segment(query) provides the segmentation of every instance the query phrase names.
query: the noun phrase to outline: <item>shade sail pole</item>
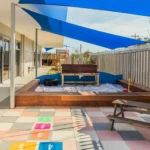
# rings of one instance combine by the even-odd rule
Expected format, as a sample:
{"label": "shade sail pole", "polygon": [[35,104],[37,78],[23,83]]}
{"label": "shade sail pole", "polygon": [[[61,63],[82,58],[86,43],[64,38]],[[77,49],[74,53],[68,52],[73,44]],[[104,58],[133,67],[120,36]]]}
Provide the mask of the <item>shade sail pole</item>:
{"label": "shade sail pole", "polygon": [[38,29],[36,27],[35,36],[35,76],[37,79],[38,75]]}
{"label": "shade sail pole", "polygon": [[11,53],[10,68],[10,108],[14,108],[15,106],[15,72],[16,74],[15,70],[16,72],[15,65],[15,59],[16,61],[15,56],[15,37],[16,39],[15,34],[15,30],[16,26],[15,19],[16,19],[15,14],[15,4],[13,3],[11,3],[11,48],[10,53]]}

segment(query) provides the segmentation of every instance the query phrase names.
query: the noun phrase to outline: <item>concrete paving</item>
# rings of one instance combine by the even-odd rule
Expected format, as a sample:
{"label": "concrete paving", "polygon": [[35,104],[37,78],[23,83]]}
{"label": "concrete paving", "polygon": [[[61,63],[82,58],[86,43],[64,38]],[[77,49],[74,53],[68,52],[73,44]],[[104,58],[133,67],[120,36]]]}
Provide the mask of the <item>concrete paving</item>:
{"label": "concrete paving", "polygon": [[[8,107],[9,109],[9,105],[10,97],[9,99],[10,93],[10,80],[7,80],[6,82],[5,80],[3,84],[0,84],[0,108],[4,107]],[[29,74],[28,76],[24,77],[16,77],[15,80],[15,84],[16,90],[17,90],[29,82],[35,78],[35,70],[32,70]],[[41,76],[47,74],[49,67],[42,67],[44,68],[39,68],[38,71],[38,76]]]}

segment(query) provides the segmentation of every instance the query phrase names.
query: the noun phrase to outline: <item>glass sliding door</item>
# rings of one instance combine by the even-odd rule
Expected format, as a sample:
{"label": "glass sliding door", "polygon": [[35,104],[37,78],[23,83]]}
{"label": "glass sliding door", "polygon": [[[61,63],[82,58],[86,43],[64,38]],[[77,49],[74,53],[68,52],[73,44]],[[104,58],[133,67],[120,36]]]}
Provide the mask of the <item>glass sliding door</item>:
{"label": "glass sliding door", "polygon": [[2,59],[3,61],[2,57],[3,58],[2,56],[3,46],[3,39],[1,35],[0,37],[0,85],[2,82],[2,74],[3,66],[2,68],[3,63]]}
{"label": "glass sliding door", "polygon": [[9,78],[9,62],[10,58],[9,60],[10,45],[10,41],[6,39],[4,39],[4,49],[3,47],[4,50],[3,51],[4,55],[3,53],[4,57],[4,62],[3,65],[4,63],[3,77],[3,81],[10,79]]}
{"label": "glass sliding door", "polygon": [[[10,61],[10,42],[9,38],[0,35],[0,84],[9,79],[10,79],[10,63],[9,65]],[[20,74],[20,53],[21,43],[17,41],[16,42],[16,76],[19,76]]]}

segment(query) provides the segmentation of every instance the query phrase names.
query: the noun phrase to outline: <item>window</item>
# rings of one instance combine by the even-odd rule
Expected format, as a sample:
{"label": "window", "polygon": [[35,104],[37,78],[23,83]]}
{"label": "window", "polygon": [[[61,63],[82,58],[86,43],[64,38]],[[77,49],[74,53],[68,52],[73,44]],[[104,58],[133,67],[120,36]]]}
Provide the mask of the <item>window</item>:
{"label": "window", "polygon": [[20,50],[21,48],[21,43],[20,42],[16,42],[16,50]]}

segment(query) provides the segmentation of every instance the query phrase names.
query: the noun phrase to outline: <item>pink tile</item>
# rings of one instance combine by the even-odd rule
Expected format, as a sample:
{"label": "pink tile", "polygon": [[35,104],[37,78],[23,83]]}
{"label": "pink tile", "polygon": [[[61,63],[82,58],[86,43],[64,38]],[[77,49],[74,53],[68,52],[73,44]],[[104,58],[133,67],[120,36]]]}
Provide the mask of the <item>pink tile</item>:
{"label": "pink tile", "polygon": [[84,109],[87,111],[100,111],[100,108],[94,107],[88,107]]}
{"label": "pink tile", "polygon": [[110,121],[105,117],[90,117],[91,121],[94,123],[108,123]]}
{"label": "pink tile", "polygon": [[23,112],[24,110],[24,108],[17,108],[13,109],[9,109],[10,112]]}
{"label": "pink tile", "polygon": [[38,116],[38,112],[24,112],[20,115],[23,116],[29,116],[34,117]]}
{"label": "pink tile", "polygon": [[150,142],[146,141],[126,141],[126,143],[130,149],[131,150],[150,150]]}
{"label": "pink tile", "polygon": [[137,126],[133,126],[147,139],[148,140],[150,140],[150,129],[148,128],[141,127]]}
{"label": "pink tile", "polygon": [[15,140],[20,141],[26,141],[27,140],[30,133],[30,131],[9,131],[5,132],[5,133],[0,135],[0,140],[1,140],[4,141],[2,140],[13,141],[17,141]]}
{"label": "pink tile", "polygon": [[137,117],[136,113],[132,112],[126,112],[124,113],[125,117]]}
{"label": "pink tile", "polygon": [[63,141],[63,149],[66,150],[71,150],[69,149],[73,150],[77,150],[76,141],[75,139],[71,139]]}
{"label": "pink tile", "polygon": [[100,140],[105,141],[123,141],[122,137],[120,136],[118,132],[114,131],[98,131],[96,132]]}
{"label": "pink tile", "polygon": [[37,123],[34,128],[36,130],[42,130],[40,129],[45,130],[46,130],[51,128],[51,124],[40,123],[40,124]]}
{"label": "pink tile", "polygon": [[63,117],[57,116],[54,118],[54,123],[72,123],[72,117],[68,116],[65,117],[61,116]]}
{"label": "pink tile", "polygon": [[94,130],[93,126],[86,124],[75,124],[74,122],[73,126],[75,131],[94,131]]}

